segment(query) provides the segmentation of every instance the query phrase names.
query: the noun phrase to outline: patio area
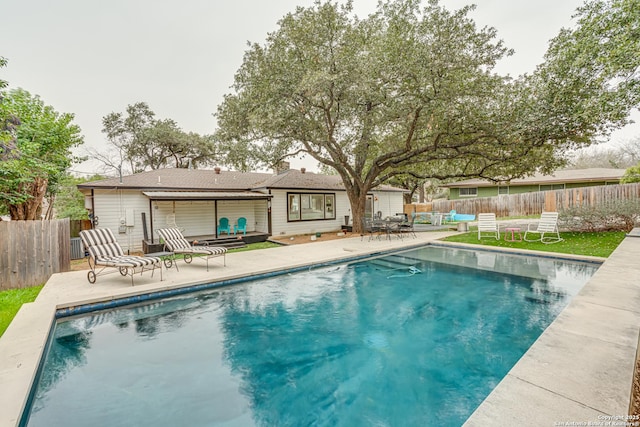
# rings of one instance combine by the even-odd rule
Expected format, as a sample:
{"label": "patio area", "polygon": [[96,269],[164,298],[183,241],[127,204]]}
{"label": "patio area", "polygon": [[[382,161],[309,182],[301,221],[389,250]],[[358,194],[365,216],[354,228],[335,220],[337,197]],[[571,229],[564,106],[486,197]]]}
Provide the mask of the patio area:
{"label": "patio area", "polygon": [[[640,323],[640,238],[628,236],[570,304],[552,324],[468,420],[466,426],[501,425],[551,425],[555,422],[587,422],[626,414],[629,403]],[[307,267],[340,260],[357,258],[379,253],[431,243],[446,245],[435,240],[455,233],[449,231],[418,233],[416,238],[369,241],[358,236],[269,249],[228,254],[225,268],[220,261],[212,260],[208,274],[203,264],[181,265],[179,272],[174,269],[164,270],[163,282],[147,273],[135,276],[135,286],[118,274],[101,276],[93,286],[88,284],[85,270],[53,275],[34,303],[24,305],[0,341],[0,427],[15,426],[22,410],[53,320],[56,309],[96,303],[153,292],[242,277],[298,267]]]}

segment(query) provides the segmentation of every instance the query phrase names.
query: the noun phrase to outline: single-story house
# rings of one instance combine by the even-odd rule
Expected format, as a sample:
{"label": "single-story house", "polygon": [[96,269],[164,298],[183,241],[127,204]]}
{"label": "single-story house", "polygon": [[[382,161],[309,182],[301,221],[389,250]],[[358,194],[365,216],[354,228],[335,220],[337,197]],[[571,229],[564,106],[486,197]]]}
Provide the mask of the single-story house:
{"label": "single-story house", "polygon": [[[260,235],[264,241],[270,236],[291,235],[336,231],[347,225],[345,217],[351,215],[350,204],[341,178],[291,169],[278,174],[266,173],[245,173],[232,171],[172,168],[149,171],[126,176],[81,184],[77,186],[85,196],[85,204],[95,227],[112,228],[124,250],[143,250],[143,241],[157,244],[158,238],[155,230],[169,226],[179,226],[187,238],[209,240],[220,237],[216,226],[223,217],[229,219],[232,235],[234,225],[241,216],[247,219],[245,240]],[[405,190],[389,186],[380,186],[368,194],[367,214],[380,212],[385,216],[403,212],[403,194]]]}
{"label": "single-story house", "polygon": [[491,197],[500,195],[515,194],[531,192],[555,190],[582,187],[619,184],[626,170],[622,169],[592,168],[591,169],[559,170],[550,175],[535,174],[534,176],[499,183],[478,179],[468,180],[442,185],[450,190],[449,199],[456,199],[474,197]]}

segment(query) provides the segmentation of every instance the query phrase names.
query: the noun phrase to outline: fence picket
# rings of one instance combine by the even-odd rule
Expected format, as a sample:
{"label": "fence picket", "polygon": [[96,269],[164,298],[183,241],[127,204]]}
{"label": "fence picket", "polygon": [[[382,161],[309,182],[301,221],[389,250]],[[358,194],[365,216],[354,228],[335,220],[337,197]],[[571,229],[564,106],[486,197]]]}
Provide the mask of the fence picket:
{"label": "fence picket", "polygon": [[569,189],[540,192],[525,193],[482,198],[447,200],[436,200],[429,203],[405,205],[404,212],[408,214],[414,212],[448,212],[455,209],[458,213],[477,215],[482,212],[494,212],[498,217],[538,215],[544,211],[555,211],[578,206],[595,206],[616,200],[640,199],[640,183],[628,184],[585,187]]}
{"label": "fence picket", "polygon": [[69,219],[41,221],[0,221],[0,290],[29,287],[45,283],[53,273],[70,271],[70,242]]}

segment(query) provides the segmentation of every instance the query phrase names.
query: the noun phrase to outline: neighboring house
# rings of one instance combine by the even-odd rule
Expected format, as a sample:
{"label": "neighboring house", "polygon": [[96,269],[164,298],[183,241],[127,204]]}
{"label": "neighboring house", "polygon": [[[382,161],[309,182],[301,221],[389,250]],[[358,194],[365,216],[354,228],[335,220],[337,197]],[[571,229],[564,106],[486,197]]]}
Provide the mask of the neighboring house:
{"label": "neighboring house", "polygon": [[[216,170],[176,169],[162,169],[116,178],[79,184],[77,188],[85,194],[85,204],[96,227],[111,228],[118,237],[119,243],[126,249],[141,250],[143,240],[157,242],[156,229],[174,225],[182,229],[185,236],[193,238],[218,238],[216,226],[222,216],[229,219],[232,232],[234,223],[241,217],[247,218],[247,235],[264,239],[272,235],[290,235],[336,231],[345,225],[345,216],[350,215],[350,204],[340,177],[323,175],[295,170],[288,170],[276,175],[267,173],[244,173]],[[382,185],[368,195],[367,213],[382,212],[383,216],[403,212],[403,189]]]}
{"label": "neighboring house", "polygon": [[485,180],[476,179],[457,182],[444,185],[441,187],[448,187],[450,191],[449,199],[455,199],[475,197],[490,197],[502,195],[573,188],[603,185],[619,184],[620,180],[625,173],[625,169],[592,168],[594,169],[560,170],[551,175],[537,174],[527,178],[517,179],[502,183],[495,183]]}

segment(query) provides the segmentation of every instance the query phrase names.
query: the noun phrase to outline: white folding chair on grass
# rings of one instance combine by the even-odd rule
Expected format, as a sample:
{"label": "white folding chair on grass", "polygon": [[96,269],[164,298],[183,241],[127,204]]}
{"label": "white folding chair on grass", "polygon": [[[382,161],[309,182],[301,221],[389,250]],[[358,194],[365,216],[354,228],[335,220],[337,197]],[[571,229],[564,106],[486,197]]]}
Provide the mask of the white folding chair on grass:
{"label": "white folding chair on grass", "polygon": [[[162,266],[160,257],[146,257],[129,255],[125,255],[121,247],[110,229],[105,228],[101,229],[96,229],[84,230],[80,232],[80,236],[83,243],[89,253],[89,259],[88,259],[90,270],[87,275],[88,281],[92,284],[96,282],[97,275],[106,274],[102,272],[107,268],[116,268],[122,276],[131,276],[131,283],[133,286],[133,275],[139,271],[141,275],[145,270],[152,270],[152,276],[156,268],[160,268],[161,282],[162,280]],[[103,267],[98,271],[96,271],[98,266]]]}
{"label": "white folding chair on grass", "polygon": [[[539,222],[535,225],[529,224],[523,238],[526,242],[534,242],[539,241],[547,244],[560,242],[564,240],[560,236],[557,223],[558,223],[558,212],[542,212]],[[530,234],[536,234],[539,236],[533,239],[528,236]]]}
{"label": "white folding chair on grass", "polygon": [[[165,260],[165,264],[169,269],[177,255],[181,255],[186,263],[190,263],[194,257],[206,260],[207,270],[209,270],[208,259],[214,257],[222,256],[224,260],[224,264],[226,267],[226,255],[227,249],[224,247],[217,247],[205,245],[201,246],[193,246],[188,242],[177,228],[157,229],[158,234],[163,241],[165,248],[172,253],[170,258]],[[178,268],[176,262],[176,270]]]}
{"label": "white folding chair on grass", "polygon": [[479,241],[482,237],[482,233],[491,233],[496,240],[500,240],[500,235],[496,217],[494,213],[478,213],[478,237]]}

